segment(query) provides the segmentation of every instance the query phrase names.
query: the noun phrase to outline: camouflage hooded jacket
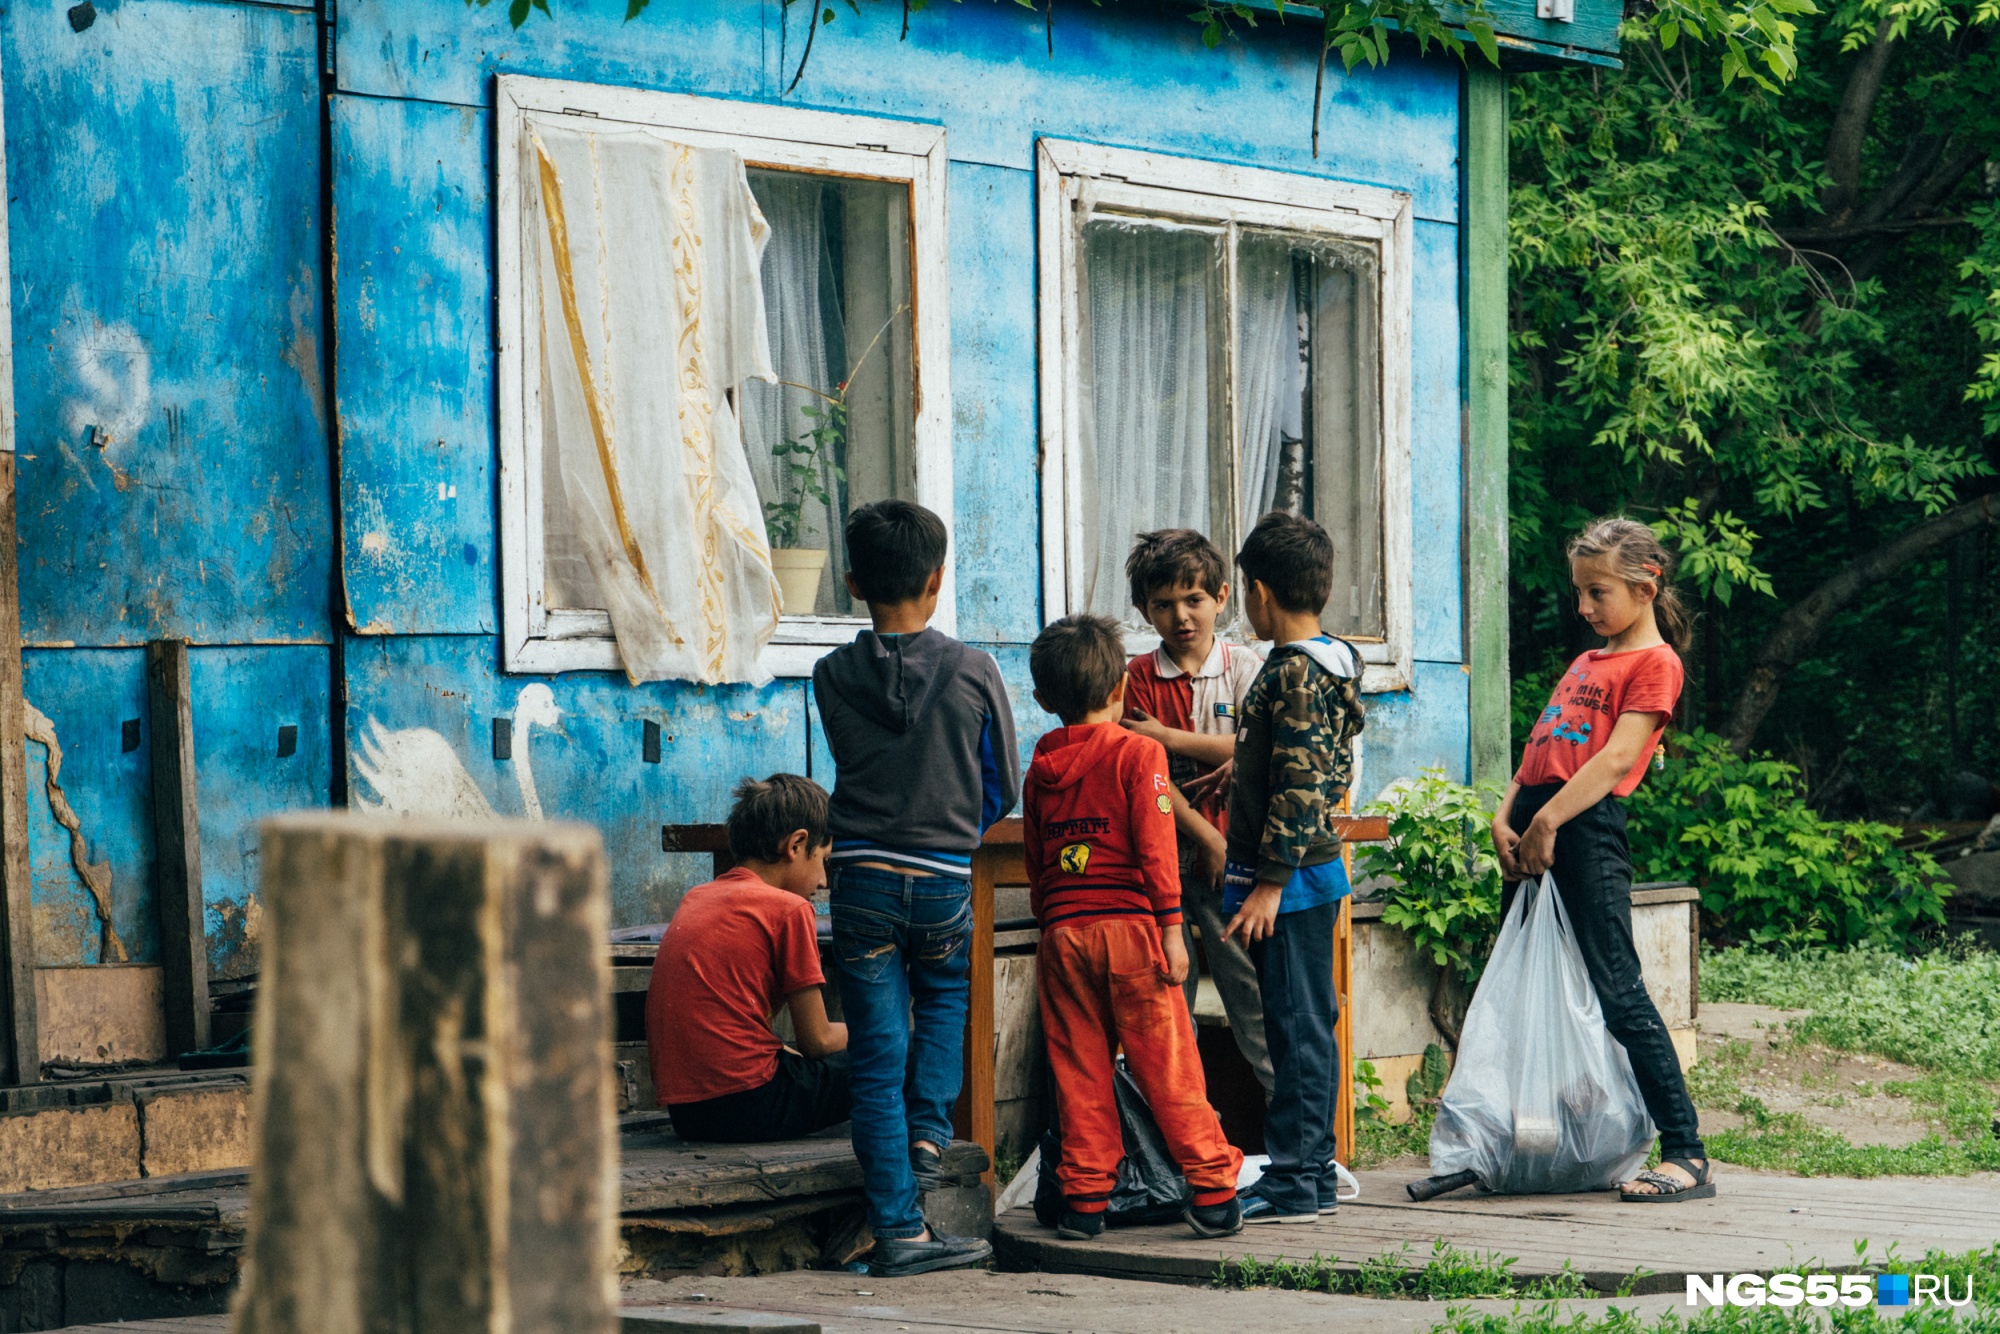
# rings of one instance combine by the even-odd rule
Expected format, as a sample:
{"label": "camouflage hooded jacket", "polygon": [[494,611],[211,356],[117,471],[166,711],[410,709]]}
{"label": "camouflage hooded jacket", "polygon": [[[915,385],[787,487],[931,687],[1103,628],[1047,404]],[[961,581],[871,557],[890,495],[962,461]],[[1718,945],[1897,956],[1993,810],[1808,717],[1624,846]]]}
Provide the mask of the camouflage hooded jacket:
{"label": "camouflage hooded jacket", "polygon": [[1227,840],[1229,861],[1256,867],[1257,880],[1286,884],[1298,868],[1325,864],[1340,856],[1341,844],[1330,823],[1353,778],[1353,740],[1364,728],[1365,714],[1359,696],[1360,656],[1345,642],[1304,641],[1274,649],[1243,701],[1238,722]]}

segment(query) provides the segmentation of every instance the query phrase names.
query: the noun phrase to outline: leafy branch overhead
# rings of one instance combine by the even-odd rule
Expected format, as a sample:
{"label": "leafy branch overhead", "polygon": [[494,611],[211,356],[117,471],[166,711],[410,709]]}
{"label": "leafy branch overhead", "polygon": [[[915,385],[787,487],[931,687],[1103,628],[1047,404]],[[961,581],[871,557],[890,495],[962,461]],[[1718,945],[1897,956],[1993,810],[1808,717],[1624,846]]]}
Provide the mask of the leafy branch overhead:
{"label": "leafy branch overhead", "polygon": [[[1500,40],[1484,0],[1342,0],[1321,6],[1277,1],[1260,17],[1276,24],[1296,23],[1319,29],[1320,49],[1314,92],[1313,151],[1318,152],[1318,116],[1328,58],[1337,54],[1345,71],[1387,64],[1392,36],[1414,41],[1421,55],[1437,46],[1464,61],[1468,46],[1476,47],[1491,66],[1500,66]],[[1671,51],[1681,39],[1719,44],[1723,84],[1747,77],[1767,89],[1789,80],[1797,70],[1794,16],[1817,12],[1812,0],[1659,0],[1651,12],[1624,25],[1629,32]],[[1260,10],[1241,0],[1181,0],[1209,50],[1259,24]],[[781,0],[788,34],[793,6],[805,6],[804,38],[785,90],[788,94],[804,76],[821,29],[836,23],[843,7],[857,18],[863,14],[861,0]],[[1041,15],[1047,49],[1053,57],[1057,22],[1053,0],[1010,0],[1014,6]],[[508,19],[519,29],[537,11],[553,20],[549,0],[509,0]],[[930,7],[930,0],[900,0],[900,39],[907,39],[913,15]],[[652,0],[625,0],[625,20],[636,19],[649,8]],[[466,0],[467,5],[486,8],[496,0]]]}

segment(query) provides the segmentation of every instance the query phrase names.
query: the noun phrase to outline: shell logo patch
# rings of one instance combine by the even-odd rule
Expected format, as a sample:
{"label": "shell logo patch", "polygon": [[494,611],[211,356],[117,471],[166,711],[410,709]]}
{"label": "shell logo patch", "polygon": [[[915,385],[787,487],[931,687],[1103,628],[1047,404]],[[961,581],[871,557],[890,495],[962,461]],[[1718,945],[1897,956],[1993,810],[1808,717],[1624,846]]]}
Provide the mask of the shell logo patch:
{"label": "shell logo patch", "polygon": [[1085,874],[1092,849],[1087,843],[1077,843],[1062,847],[1060,854],[1060,864],[1063,871],[1068,874],[1077,875]]}
{"label": "shell logo patch", "polygon": [[1157,797],[1156,802],[1157,806],[1161,813],[1171,815],[1172,811],[1172,804],[1168,796],[1163,794]]}

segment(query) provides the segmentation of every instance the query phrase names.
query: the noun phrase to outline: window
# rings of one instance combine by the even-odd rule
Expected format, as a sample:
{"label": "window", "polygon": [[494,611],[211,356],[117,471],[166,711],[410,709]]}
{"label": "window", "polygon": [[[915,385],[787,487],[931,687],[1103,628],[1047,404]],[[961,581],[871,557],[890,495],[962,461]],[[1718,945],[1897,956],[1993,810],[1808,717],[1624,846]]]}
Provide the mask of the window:
{"label": "window", "polygon": [[[850,640],[866,613],[846,596],[842,528],[851,508],[890,496],[912,497],[951,521],[943,132],[939,127],[503,75],[498,81],[498,245],[500,280],[503,629],[508,670],[530,672],[617,668],[621,663],[605,602],[575,534],[544,396],[544,334],[535,290],[536,192],[522,185],[524,136],[552,127],[606,137],[643,131],[691,148],[725,148],[742,157],[750,193],[767,230],[760,266],[765,327],[777,383],[748,379],[729,394],[781,583],[791,566],[802,570],[762,665],[774,674],[803,675],[826,648]],[[951,567],[937,623],[952,627]]]}
{"label": "window", "polygon": [[1405,689],[1411,672],[1409,445],[1410,204],[1400,192],[1045,139],[1039,145],[1045,595],[1049,618],[1086,610],[1120,618],[1140,637],[1150,632],[1130,603],[1123,565],[1135,533],[1171,525],[1199,528],[1229,555],[1261,514],[1277,507],[1307,514],[1325,525],[1336,546],[1335,586],[1322,624],[1357,644],[1368,663],[1367,690]]}

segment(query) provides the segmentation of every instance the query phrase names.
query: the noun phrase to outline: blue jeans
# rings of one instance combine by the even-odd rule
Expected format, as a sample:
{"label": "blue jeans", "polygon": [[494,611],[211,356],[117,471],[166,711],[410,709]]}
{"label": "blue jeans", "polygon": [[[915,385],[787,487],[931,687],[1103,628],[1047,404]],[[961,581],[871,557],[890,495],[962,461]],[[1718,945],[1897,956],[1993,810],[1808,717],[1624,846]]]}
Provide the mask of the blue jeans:
{"label": "blue jeans", "polygon": [[905,1239],[921,1235],[925,1227],[910,1159],[910,1144],[922,1139],[944,1146],[952,1139],[951,1112],[960,1090],[969,993],[968,976],[972,914],[968,882],[950,877],[905,875],[881,870],[834,867],[831,877],[833,952],[849,1039],[853,1145],[862,1170],[871,1223],[876,1238]]}

